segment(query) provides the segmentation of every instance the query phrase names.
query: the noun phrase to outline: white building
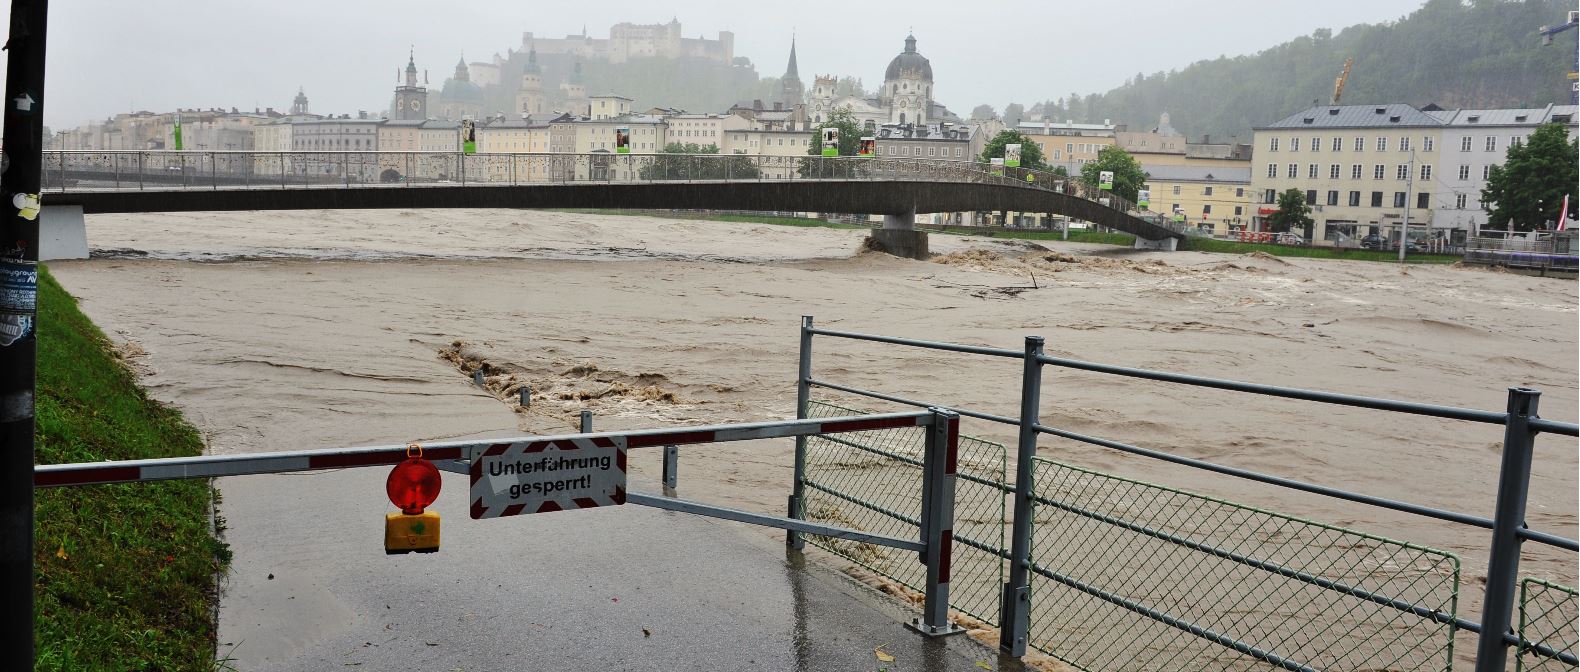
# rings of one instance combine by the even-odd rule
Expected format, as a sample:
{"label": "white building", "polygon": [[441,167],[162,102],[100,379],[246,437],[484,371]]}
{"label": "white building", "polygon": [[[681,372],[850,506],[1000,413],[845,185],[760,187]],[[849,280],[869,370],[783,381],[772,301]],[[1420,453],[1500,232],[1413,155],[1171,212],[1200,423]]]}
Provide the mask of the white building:
{"label": "white building", "polygon": [[1457,110],[1427,113],[1445,120],[1440,150],[1440,161],[1431,187],[1436,192],[1434,212],[1432,218],[1433,226],[1467,230],[1474,236],[1482,227],[1504,228],[1507,222],[1490,222],[1480,200],[1481,190],[1486,186],[1491,166],[1502,164],[1510,147],[1523,142],[1538,126],[1549,123],[1565,123],[1571,136],[1575,135],[1577,106],[1548,106],[1543,108],[1473,110]]}

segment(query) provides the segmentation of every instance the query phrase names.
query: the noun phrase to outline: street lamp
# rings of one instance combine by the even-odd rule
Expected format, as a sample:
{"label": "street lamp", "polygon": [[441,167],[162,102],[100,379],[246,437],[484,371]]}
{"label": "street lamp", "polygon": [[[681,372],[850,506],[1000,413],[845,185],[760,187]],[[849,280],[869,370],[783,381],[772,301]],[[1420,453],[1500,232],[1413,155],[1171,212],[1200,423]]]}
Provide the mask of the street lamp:
{"label": "street lamp", "polygon": [[1407,189],[1400,237],[1398,259],[1400,263],[1405,262],[1408,239],[1408,231],[1411,201],[1413,194],[1413,184],[1415,173],[1415,151],[1412,147],[1410,151],[1410,159],[1407,177]]}

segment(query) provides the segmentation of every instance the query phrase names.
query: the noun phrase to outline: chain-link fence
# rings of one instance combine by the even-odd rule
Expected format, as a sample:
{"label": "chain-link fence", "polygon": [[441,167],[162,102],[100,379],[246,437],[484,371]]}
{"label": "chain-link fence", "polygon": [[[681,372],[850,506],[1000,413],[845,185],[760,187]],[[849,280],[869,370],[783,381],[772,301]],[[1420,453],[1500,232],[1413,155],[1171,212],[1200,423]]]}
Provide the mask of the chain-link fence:
{"label": "chain-link fence", "polygon": [[[924,428],[904,428],[808,437],[806,450],[804,519],[899,538],[919,537]],[[950,598],[951,608],[991,624],[997,624],[1003,579],[1005,520],[1005,448],[1001,445],[961,435],[959,442]],[[809,542],[919,591],[925,588],[925,568],[914,553],[858,542],[808,535]],[[818,418],[861,415],[866,412],[810,401],[807,417]]]}
{"label": "chain-link fence", "polygon": [[[1519,614],[1519,636],[1530,644],[1541,645],[1559,653],[1577,654],[1578,639],[1576,624],[1580,617],[1580,595],[1575,588],[1552,583],[1544,580],[1526,578],[1521,583]],[[1519,649],[1517,669],[1522,672],[1529,670],[1543,672],[1574,671],[1578,665],[1565,662],[1537,651],[1534,646],[1526,645]]]}
{"label": "chain-link fence", "polygon": [[1105,475],[1037,458],[1033,550],[1031,645],[1085,670],[1227,670],[1279,668],[1297,670],[1444,670],[1451,666],[1453,627],[1410,612],[1415,606],[1451,616],[1457,607],[1459,561],[1444,552],[1294,518],[1155,485]]}

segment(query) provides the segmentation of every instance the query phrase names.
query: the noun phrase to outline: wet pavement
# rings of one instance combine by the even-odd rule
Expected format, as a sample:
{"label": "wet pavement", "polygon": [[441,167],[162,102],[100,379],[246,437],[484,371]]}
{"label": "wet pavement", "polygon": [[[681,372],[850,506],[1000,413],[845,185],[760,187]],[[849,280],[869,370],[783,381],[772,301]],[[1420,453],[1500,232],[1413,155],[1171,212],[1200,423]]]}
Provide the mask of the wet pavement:
{"label": "wet pavement", "polygon": [[[447,473],[437,509],[443,518],[442,547],[438,554],[382,555],[383,468],[318,473],[224,478],[222,508],[244,516],[229,521],[228,541],[253,552],[237,557],[231,586],[247,593],[227,595],[227,638],[219,647],[238,670],[947,670],[1019,669],[1016,664],[962,635],[929,641],[903,625],[915,612],[830,568],[832,564],[789,552],[762,532],[731,523],[633,505],[475,521],[466,516],[466,476]],[[332,521],[367,520],[355,530],[342,530]],[[656,492],[656,486],[633,481],[633,490]],[[873,650],[880,648],[896,660],[881,662]]]}

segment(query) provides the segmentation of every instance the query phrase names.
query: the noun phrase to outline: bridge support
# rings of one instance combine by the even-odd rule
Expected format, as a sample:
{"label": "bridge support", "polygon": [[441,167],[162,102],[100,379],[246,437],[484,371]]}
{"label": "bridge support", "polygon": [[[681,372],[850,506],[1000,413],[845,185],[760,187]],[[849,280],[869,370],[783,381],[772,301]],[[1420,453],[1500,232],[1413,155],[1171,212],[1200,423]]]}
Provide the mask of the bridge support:
{"label": "bridge support", "polygon": [[1171,237],[1155,240],[1150,240],[1137,236],[1133,248],[1143,250],[1176,251],[1178,248],[1178,239]]}
{"label": "bridge support", "polygon": [[900,215],[884,215],[884,223],[882,228],[874,229],[869,243],[872,248],[896,256],[925,261],[930,256],[928,248],[928,236],[926,232],[916,230],[914,226],[915,214],[913,212]]}
{"label": "bridge support", "polygon": [[73,259],[87,259],[89,255],[83,207],[79,205],[45,205],[41,210],[39,216],[39,261]]}

